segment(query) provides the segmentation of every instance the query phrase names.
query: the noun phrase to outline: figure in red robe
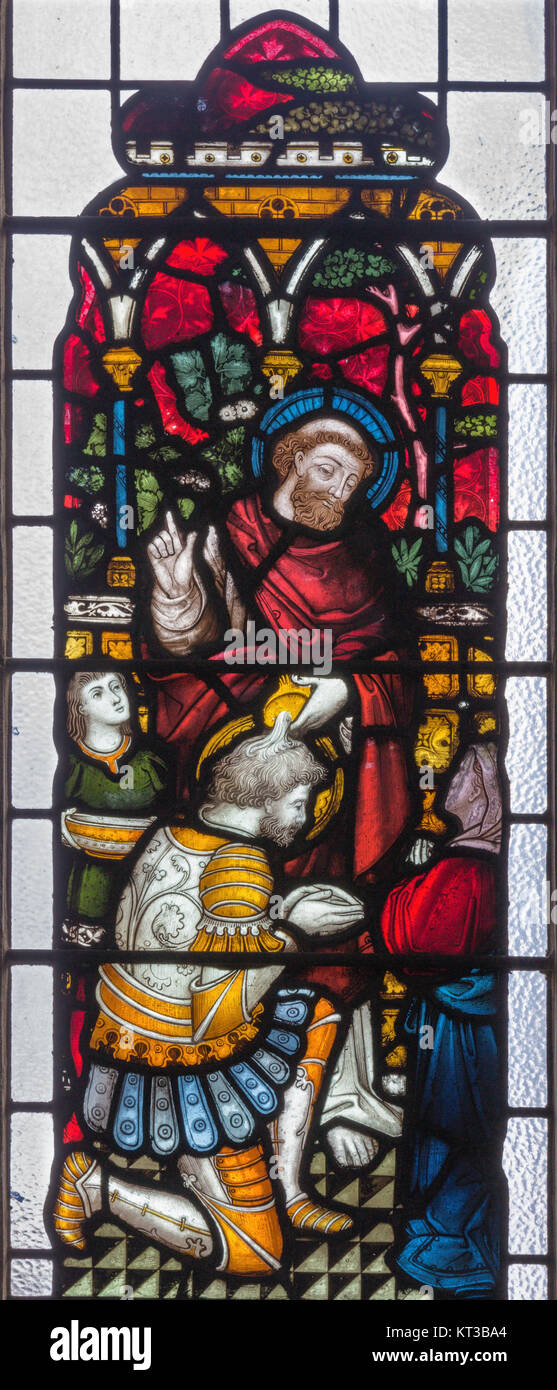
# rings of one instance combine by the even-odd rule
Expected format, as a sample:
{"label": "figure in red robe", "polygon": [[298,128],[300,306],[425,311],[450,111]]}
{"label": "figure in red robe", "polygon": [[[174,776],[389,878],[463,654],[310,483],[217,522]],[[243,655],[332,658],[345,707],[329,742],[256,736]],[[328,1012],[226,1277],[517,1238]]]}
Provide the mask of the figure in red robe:
{"label": "figure in red robe", "polygon": [[[330,654],[330,674],[295,677],[313,691],[291,729],[297,736],[328,734],[338,739],[347,757],[348,795],[321,841],[286,864],[286,874],[298,877],[324,873],[350,884],[380,884],[388,873],[391,852],[410,823],[412,808],[405,749],[413,702],[413,686],[392,668],[402,654],[394,636],[390,555],[382,553],[380,536],[356,521],[366,509],[364,494],[383,464],[361,429],[332,412],[307,419],[273,442],[269,488],[235,501],[221,530],[209,525],[206,535],[181,533],[171,512],[148,548],[154,579],[150,613],[154,635],[166,651],[179,658],[201,652],[222,657],[231,670],[215,672],[214,684],[189,672],[166,675],[158,681],[158,732],[177,749],[179,795],[187,797],[193,752],[206,732],[261,700],[277,683],[268,674],[281,674],[281,644],[287,641],[290,655],[310,640],[312,665],[323,671]],[[341,964],[342,955],[357,948],[355,938],[337,947],[339,966],[308,968],[308,978],[349,1004],[367,995],[368,972]],[[353,658],[374,658],[371,672],[346,674]],[[390,1106],[384,1131],[393,1134],[400,1125]],[[343,663],[342,674],[334,674],[336,663]],[[392,667],[381,673],[382,662]]]}
{"label": "figure in red robe", "polygon": [[[184,537],[168,512],[165,527],[148,545],[154,577],[151,611],[154,633],[166,651],[180,657],[221,648],[236,635],[230,674],[224,672],[217,690],[188,673],[165,676],[159,683],[159,733],[177,747],[179,792],[185,792],[190,753],[200,735],[238,706],[252,702],[262,690],[261,653],[238,641],[249,625],[280,643],[293,637],[329,640],[332,665],[366,655],[392,664],[398,660],[393,627],[388,559],[366,529],[354,525],[359,487],[380,465],[359,429],[332,415],[313,419],[280,438],[273,451],[273,486],[265,499],[256,493],[233,503],[222,535],[210,526],[204,541],[195,531]],[[403,739],[412,713],[413,690],[398,673],[379,674],[375,664],[373,673],[304,677],[302,683],[313,685],[313,693],[292,728],[299,735],[336,729],[346,750],[353,737],[356,785],[353,832],[347,812],[333,823],[331,835],[291,866],[297,875],[327,868],[329,874],[362,882],[375,882],[382,862],[410,821],[411,803]],[[280,671],[280,644],[274,665]]]}

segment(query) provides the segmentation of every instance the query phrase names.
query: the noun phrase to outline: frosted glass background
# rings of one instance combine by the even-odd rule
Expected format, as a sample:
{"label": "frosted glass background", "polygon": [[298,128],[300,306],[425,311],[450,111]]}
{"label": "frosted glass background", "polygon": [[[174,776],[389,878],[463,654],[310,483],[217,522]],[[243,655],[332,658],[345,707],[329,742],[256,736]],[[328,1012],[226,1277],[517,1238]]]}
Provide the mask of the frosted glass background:
{"label": "frosted glass background", "polygon": [[532,812],[537,813],[545,811],[547,803],[547,742],[546,719],[546,680],[540,677],[510,677],[506,683],[506,694],[509,722],[509,740],[506,761],[506,769],[510,784],[511,810],[518,813]]}
{"label": "frosted glass background", "polygon": [[547,872],[547,828],[542,825],[519,825],[511,826],[509,844],[508,867],[509,898],[508,915],[508,947],[511,955],[531,954],[545,954],[547,947],[547,932],[545,902],[545,884]]}
{"label": "frosted glass background", "polygon": [[54,693],[54,681],[52,675],[45,673],[17,673],[12,678],[12,794],[15,805],[19,807],[49,807],[52,800],[52,783],[56,764],[55,751],[52,739],[52,728]]}
{"label": "frosted glass background", "polygon": [[531,93],[473,93],[449,92],[447,110],[450,135],[450,152],[442,172],[442,180],[470,202],[479,216],[490,218],[541,218],[545,216],[545,170],[546,148],[544,143],[534,144],[524,142],[523,114],[526,102],[539,119],[541,129],[543,125],[544,96]]}
{"label": "frosted glass background", "polygon": [[537,972],[519,971],[510,973],[508,989],[509,1024],[509,1056],[508,1101],[510,1107],[544,1107],[547,1103],[547,984],[544,976]]}
{"label": "frosted glass background", "polygon": [[43,1212],[50,1181],[51,1166],[53,1161],[53,1120],[49,1114],[19,1112],[13,1115],[11,1126],[11,1240],[14,1247],[21,1249],[50,1249],[50,1241],[44,1228]]}
{"label": "frosted glass background", "polygon": [[11,944],[14,949],[50,949],[52,945],[52,826],[49,820],[20,819],[12,823],[12,857],[11,878],[12,900]]}
{"label": "frosted glass background", "polygon": [[507,661],[544,661],[547,657],[547,547],[546,536],[539,532],[511,532],[508,536],[508,585],[506,655]]}
{"label": "frosted glass background", "polygon": [[51,370],[53,345],[62,328],[72,292],[68,269],[70,238],[65,236],[17,235],[14,239],[13,294],[13,365],[15,369],[36,370]]}
{"label": "frosted glass background", "polygon": [[[15,215],[77,215],[107,185],[124,176],[112,153],[110,137],[110,95],[108,91],[40,90],[16,90],[14,97],[14,155],[13,202]],[[35,239],[36,252],[40,250],[41,240]]]}
{"label": "frosted glass background", "polygon": [[546,1266],[536,1265],[526,1265],[514,1264],[509,1267],[508,1278],[508,1296],[510,1301],[544,1301],[548,1299],[548,1272]]}
{"label": "frosted glass background", "polygon": [[510,520],[545,520],[547,503],[547,387],[541,384],[509,384],[508,508]]}
{"label": "frosted glass background", "polygon": [[[80,0],[20,0],[13,0],[14,44],[14,76],[22,78],[42,78],[107,79],[110,75],[110,0]],[[87,25],[83,24],[85,12],[87,16]]]}
{"label": "frosted glass background", "polygon": [[350,50],[359,64],[366,81],[414,81],[422,83],[437,81],[438,70],[437,47],[437,0],[389,0],[387,23],[383,0],[367,0],[364,6],[358,0],[342,0],[339,9],[339,37]]}
{"label": "frosted glass background", "polygon": [[497,277],[491,293],[491,302],[499,318],[502,336],[508,347],[509,371],[519,373],[544,373],[547,365],[546,339],[547,331],[546,308],[546,250],[544,241],[537,238],[497,238],[493,242],[497,266]]}
{"label": "frosted glass background", "polygon": [[547,1246],[547,1122],[543,1119],[511,1118],[509,1122],[504,1149],[504,1166],[509,1188],[509,1249],[511,1254],[545,1254]]}
{"label": "frosted glass background", "polygon": [[[269,0],[230,0],[230,19],[232,27],[260,14],[264,16],[266,11],[272,11],[282,8]],[[296,3],[284,8],[294,11],[301,21],[310,20],[328,30],[329,20],[329,5],[328,0],[296,0]]]}
{"label": "frosted glass background", "polygon": [[12,409],[12,504],[15,515],[47,515],[52,513],[53,504],[52,451],[52,389],[49,381],[24,381],[13,382]]}
{"label": "frosted glass background", "polygon": [[465,0],[448,0],[448,46],[449,76],[450,80],[494,81],[505,80],[542,81],[544,77],[544,0]]}
{"label": "frosted glass background", "polygon": [[14,527],[12,542],[13,584],[12,653],[16,657],[28,657],[47,658],[53,655],[53,535],[50,527],[26,527]]}
{"label": "frosted glass background", "polygon": [[121,0],[121,80],[186,80],[194,77],[212,49],[220,40],[220,0],[204,0],[195,6],[194,22],[190,4],[184,5],[181,0],[166,0],[162,9],[160,0]]}
{"label": "frosted glass background", "polygon": [[52,1008],[53,982],[51,966],[19,965],[13,967],[11,974],[13,1019],[11,1057],[11,1087],[12,1099],[17,1102],[29,1102],[48,1101],[52,1100],[53,1034],[53,1013]]}
{"label": "frosted glass background", "polygon": [[48,1298],[52,1296],[53,1282],[53,1270],[51,1261],[44,1259],[16,1259],[11,1261],[11,1276],[10,1289],[12,1297],[31,1298]]}

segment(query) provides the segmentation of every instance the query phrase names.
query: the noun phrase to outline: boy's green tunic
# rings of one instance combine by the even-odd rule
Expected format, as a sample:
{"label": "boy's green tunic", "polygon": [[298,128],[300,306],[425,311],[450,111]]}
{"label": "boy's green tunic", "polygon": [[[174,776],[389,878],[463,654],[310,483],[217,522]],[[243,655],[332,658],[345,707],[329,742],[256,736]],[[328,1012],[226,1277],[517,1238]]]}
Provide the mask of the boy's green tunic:
{"label": "boy's green tunic", "polygon": [[[86,812],[106,815],[116,811],[116,823],[119,816],[130,816],[150,810],[156,802],[165,784],[166,766],[162,759],[147,749],[140,748],[130,756],[131,741],[128,737],[114,755],[105,756],[88,752],[84,745],[79,745],[80,752],[70,755],[70,771],[65,786],[65,793],[73,805]],[[85,853],[77,853],[68,879],[67,898],[68,913],[74,918],[104,921],[115,901],[114,884],[121,867],[120,860],[95,858]]]}

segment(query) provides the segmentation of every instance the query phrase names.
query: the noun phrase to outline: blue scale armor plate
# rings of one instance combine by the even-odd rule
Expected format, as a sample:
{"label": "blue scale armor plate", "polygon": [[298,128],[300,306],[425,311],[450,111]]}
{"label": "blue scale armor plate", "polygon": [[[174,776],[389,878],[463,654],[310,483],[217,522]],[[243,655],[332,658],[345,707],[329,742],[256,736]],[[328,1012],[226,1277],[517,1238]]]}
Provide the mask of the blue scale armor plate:
{"label": "blue scale armor plate", "polygon": [[268,1115],[275,1112],[277,1105],[277,1096],[274,1090],[259,1078],[253,1068],[243,1061],[230,1067],[230,1072],[240,1088],[260,1114]]}
{"label": "blue scale armor plate", "polygon": [[151,1142],[154,1152],[163,1156],[171,1155],[177,1147],[179,1140],[179,1133],[177,1117],[169,1078],[165,1076],[156,1076],[152,1079],[151,1086],[150,1119],[150,1134]]}
{"label": "blue scale armor plate", "polygon": [[213,1151],[218,1143],[218,1131],[209,1109],[200,1079],[191,1073],[177,1076],[177,1087],[182,1121],[187,1145],[191,1151],[201,1153]]}
{"label": "blue scale armor plate", "polygon": [[132,1072],[126,1074],[122,1087],[117,1111],[114,1124],[114,1136],[119,1147],[126,1151],[134,1151],[142,1147],[143,1139],[143,1111],[144,1077]]}

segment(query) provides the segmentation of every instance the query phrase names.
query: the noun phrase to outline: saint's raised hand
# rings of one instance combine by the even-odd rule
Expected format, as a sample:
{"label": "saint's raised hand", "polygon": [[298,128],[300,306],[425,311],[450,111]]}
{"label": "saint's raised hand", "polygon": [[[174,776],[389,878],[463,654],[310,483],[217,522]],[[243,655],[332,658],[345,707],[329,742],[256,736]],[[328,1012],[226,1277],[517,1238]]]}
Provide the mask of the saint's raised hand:
{"label": "saint's raised hand", "polygon": [[193,559],[193,552],[198,532],[192,531],[185,538],[178,528],[171,511],[167,511],[165,516],[166,526],[154,536],[147,548],[149,558],[157,585],[170,600],[197,594],[197,587]]}

